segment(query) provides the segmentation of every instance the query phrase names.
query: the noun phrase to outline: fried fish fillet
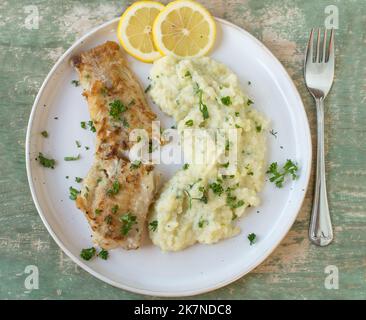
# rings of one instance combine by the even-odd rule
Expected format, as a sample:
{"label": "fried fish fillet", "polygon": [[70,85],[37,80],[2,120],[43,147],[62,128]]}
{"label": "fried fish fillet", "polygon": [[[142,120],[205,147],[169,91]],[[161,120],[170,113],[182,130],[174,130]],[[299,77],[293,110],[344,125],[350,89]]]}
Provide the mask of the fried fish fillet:
{"label": "fried fish fillet", "polygon": [[132,163],[124,156],[123,151],[129,150],[134,144],[128,140],[132,129],[145,129],[151,139],[151,131],[152,122],[156,116],[149,108],[140,85],[128,67],[116,42],[108,42],[72,58],[72,63],[79,74],[81,84],[88,103],[90,114],[96,130],[96,151],[94,161],[92,166],[83,182],[82,189],[76,200],[77,207],[83,211],[93,231],[93,239],[95,243],[105,249],[120,247],[127,249],[135,249],[139,247],[146,229],[146,218],[149,206],[153,199],[155,188],[155,177],[152,166],[139,163]]}
{"label": "fried fish fillet", "polygon": [[123,57],[118,44],[114,42],[109,41],[103,44],[72,58],[72,63],[79,74],[81,86],[84,90],[83,94],[87,100],[91,117],[97,132],[96,152],[101,158],[105,159],[116,155],[121,157],[122,151],[130,149],[133,143],[129,139],[130,132],[134,129],[145,129],[151,139],[152,126],[152,122],[156,117],[147,104],[144,94],[137,80],[127,65],[126,61]]}
{"label": "fried fish fillet", "polygon": [[145,166],[141,165],[138,167],[123,159],[114,158],[110,159],[102,159],[96,158],[94,163],[83,183],[83,187],[80,194],[76,200],[76,204],[79,209],[83,211],[92,229],[94,242],[105,249],[112,249],[118,247],[122,247],[125,249],[136,249],[140,246],[146,226],[146,215],[154,194],[155,184],[154,174],[152,171],[152,166]]}

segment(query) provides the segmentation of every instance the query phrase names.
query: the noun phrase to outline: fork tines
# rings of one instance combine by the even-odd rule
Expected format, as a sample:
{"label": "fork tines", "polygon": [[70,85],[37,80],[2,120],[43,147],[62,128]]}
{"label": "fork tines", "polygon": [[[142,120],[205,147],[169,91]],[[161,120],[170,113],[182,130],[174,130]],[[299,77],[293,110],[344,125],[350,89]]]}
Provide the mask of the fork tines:
{"label": "fork tines", "polygon": [[[334,57],[334,28],[331,29],[330,34],[329,41],[327,34],[327,29],[324,30],[323,34],[323,40],[321,34],[321,28],[314,29],[314,27],[311,31],[307,48],[306,55],[306,60],[311,59],[315,63],[326,63]],[[314,50],[314,39],[315,41],[315,53]]]}

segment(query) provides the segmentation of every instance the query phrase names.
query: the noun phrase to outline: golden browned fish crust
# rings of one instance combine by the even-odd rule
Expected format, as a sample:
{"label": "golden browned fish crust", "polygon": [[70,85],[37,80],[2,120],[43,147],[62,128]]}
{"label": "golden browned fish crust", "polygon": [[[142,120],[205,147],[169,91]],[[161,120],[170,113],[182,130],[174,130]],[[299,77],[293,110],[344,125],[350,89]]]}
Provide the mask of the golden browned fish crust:
{"label": "golden browned fish crust", "polygon": [[[117,43],[109,41],[104,44],[96,47],[73,58],[72,62],[79,74],[81,86],[84,90],[83,94],[86,98],[88,102],[90,114],[95,127],[97,135],[96,152],[103,158],[113,157],[114,155],[121,156],[121,151],[130,149],[133,143],[129,141],[129,134],[134,129],[146,129],[151,139],[151,125],[156,116],[148,106],[140,85],[133,74],[128,67]],[[113,114],[113,103],[123,107],[119,115]]]}
{"label": "golden browned fish crust", "polygon": [[127,249],[135,249],[139,247],[146,230],[146,216],[155,191],[155,177],[152,166],[140,164],[136,165],[124,158],[123,151],[130,149],[133,143],[129,141],[129,134],[134,129],[146,129],[151,140],[151,125],[156,116],[150,109],[145,99],[142,89],[127,65],[117,43],[113,42],[106,43],[74,57],[72,62],[79,74],[81,84],[84,90],[83,94],[87,100],[92,121],[96,129],[96,152],[94,161],[92,166],[83,182],[82,190],[76,200],[77,207],[83,211],[93,231],[93,239],[95,243],[105,249],[120,247]]}

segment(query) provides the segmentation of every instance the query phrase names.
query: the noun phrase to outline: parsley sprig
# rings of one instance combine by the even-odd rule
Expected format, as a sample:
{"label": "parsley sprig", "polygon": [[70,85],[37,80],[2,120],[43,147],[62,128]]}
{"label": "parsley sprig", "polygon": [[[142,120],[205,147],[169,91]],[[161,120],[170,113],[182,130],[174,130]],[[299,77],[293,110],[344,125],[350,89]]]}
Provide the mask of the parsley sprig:
{"label": "parsley sprig", "polygon": [[291,175],[292,179],[294,180],[298,177],[297,173],[298,169],[298,167],[293,161],[288,159],[285,164],[281,171],[276,161],[272,163],[271,163],[266,173],[270,175],[269,181],[274,183],[278,188],[282,188],[284,182],[287,175]]}
{"label": "parsley sprig", "polygon": [[248,239],[250,243],[250,245],[253,245],[255,242],[256,238],[256,234],[254,233],[250,233],[247,238],[248,238]]}
{"label": "parsley sprig", "polygon": [[128,234],[134,224],[137,224],[137,217],[129,212],[120,217],[120,221],[122,222],[121,232],[124,236]]}
{"label": "parsley sprig", "polygon": [[115,100],[111,103],[109,104],[110,108],[110,109],[109,113],[113,120],[121,120],[121,114],[127,110],[127,108],[119,99]]}

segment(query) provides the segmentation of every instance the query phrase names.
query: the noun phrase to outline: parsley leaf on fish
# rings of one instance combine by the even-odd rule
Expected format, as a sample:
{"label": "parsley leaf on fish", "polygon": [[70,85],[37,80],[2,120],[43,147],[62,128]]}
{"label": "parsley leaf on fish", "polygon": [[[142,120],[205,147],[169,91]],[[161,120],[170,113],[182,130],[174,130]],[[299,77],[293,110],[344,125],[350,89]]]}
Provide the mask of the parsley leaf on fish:
{"label": "parsley leaf on fish", "polygon": [[127,108],[120,100],[116,99],[111,103],[109,104],[110,108],[109,115],[115,120],[121,120],[120,115],[127,110]]}
{"label": "parsley leaf on fish", "polygon": [[131,169],[138,169],[141,165],[141,161],[137,160],[133,162],[132,162],[130,166]]}
{"label": "parsley leaf on fish", "polygon": [[121,231],[122,235],[126,236],[131,229],[134,224],[137,224],[137,217],[128,212],[121,217],[120,218],[121,223],[122,221],[122,226]]}
{"label": "parsley leaf on fish", "polygon": [[118,181],[117,180],[113,182],[112,186],[113,187],[107,190],[107,194],[108,196],[112,196],[118,194],[118,193],[120,189],[120,185]]}

